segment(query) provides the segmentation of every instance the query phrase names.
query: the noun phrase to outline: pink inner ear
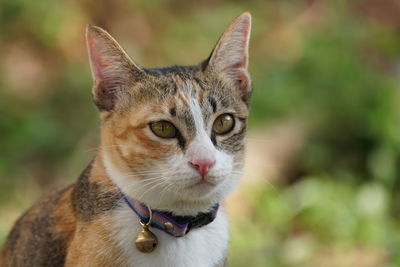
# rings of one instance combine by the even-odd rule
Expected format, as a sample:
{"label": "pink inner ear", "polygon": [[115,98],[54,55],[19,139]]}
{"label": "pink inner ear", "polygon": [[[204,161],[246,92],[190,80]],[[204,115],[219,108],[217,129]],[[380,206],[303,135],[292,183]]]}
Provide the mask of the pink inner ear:
{"label": "pink inner ear", "polygon": [[96,37],[93,34],[89,33],[88,36],[88,44],[89,48],[91,65],[93,74],[95,79],[98,80],[102,80],[105,78],[104,75],[106,70],[109,66],[113,64],[112,60],[105,55],[102,53],[104,53],[101,48],[101,45],[105,45],[98,41]]}
{"label": "pink inner ear", "polygon": [[[109,56],[107,52],[107,44],[103,42],[101,38],[93,32],[89,31],[87,35],[87,41],[90,61],[92,73],[94,80],[96,80],[94,91],[94,100],[99,109],[108,111],[112,109],[114,105],[115,97],[115,87],[113,83],[115,82],[108,69],[115,63]],[[109,76],[110,77],[106,76],[108,71]]]}
{"label": "pink inner ear", "polygon": [[90,60],[92,72],[95,79],[96,80],[100,80],[102,77],[100,70],[101,69],[101,65],[99,64],[99,60],[100,54],[98,51],[98,43],[96,39],[91,32],[90,34],[89,32],[87,39],[88,43]]}

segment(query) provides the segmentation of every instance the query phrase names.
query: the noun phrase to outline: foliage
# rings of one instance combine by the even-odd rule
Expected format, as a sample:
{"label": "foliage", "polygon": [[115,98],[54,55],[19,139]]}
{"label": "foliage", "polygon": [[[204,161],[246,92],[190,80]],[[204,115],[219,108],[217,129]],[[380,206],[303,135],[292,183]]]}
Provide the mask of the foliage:
{"label": "foliage", "polygon": [[[390,200],[390,193],[381,184],[373,182],[367,183],[360,186],[350,182],[338,182],[327,177],[308,177],[292,186],[275,190],[262,184],[246,188],[242,195],[251,195],[249,202],[254,208],[246,220],[251,223],[239,224],[233,224],[229,266],[378,266],[383,266],[383,262],[390,262],[392,267],[400,264],[399,251],[400,237],[396,234],[399,229],[399,224],[391,215],[387,205]],[[364,259],[359,259],[357,254],[366,255]]]}

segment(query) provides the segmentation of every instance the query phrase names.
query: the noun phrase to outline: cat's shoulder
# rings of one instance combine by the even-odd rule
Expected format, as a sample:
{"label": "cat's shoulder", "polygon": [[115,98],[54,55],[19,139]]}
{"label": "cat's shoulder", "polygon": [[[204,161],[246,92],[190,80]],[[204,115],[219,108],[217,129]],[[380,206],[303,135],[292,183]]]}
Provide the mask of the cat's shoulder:
{"label": "cat's shoulder", "polygon": [[62,188],[54,190],[41,198],[27,211],[17,220],[8,236],[7,240],[0,255],[0,266],[32,266],[36,264],[36,266],[58,266],[63,263],[65,257],[67,244],[75,229],[76,223],[74,213],[70,204],[71,195],[75,184],[71,184]]}

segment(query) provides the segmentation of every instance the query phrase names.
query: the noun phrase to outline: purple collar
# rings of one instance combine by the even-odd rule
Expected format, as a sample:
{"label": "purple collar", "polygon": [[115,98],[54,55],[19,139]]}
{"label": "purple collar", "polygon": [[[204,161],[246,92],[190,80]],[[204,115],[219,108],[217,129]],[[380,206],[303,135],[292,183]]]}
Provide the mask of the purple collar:
{"label": "purple collar", "polygon": [[[190,230],[194,228],[198,228],[208,224],[212,222],[216,217],[219,206],[218,202],[217,204],[213,206],[210,212],[206,213],[200,213],[195,216],[174,216],[171,212],[155,210],[152,210],[151,226],[159,229],[172,236],[177,237],[182,237],[186,235]],[[140,221],[144,223],[148,222],[150,215],[149,208],[143,203],[137,200],[127,197],[119,188],[119,192],[122,198],[130,208],[130,209],[134,211],[140,219]]]}

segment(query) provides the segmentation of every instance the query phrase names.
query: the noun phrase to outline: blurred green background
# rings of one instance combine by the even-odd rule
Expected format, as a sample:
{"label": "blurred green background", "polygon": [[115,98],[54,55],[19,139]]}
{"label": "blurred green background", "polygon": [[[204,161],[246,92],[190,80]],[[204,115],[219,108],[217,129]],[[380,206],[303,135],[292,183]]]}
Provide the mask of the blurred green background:
{"label": "blurred green background", "polygon": [[219,36],[232,19],[247,9],[253,13],[253,30],[250,51],[250,69],[254,83],[246,174],[238,191],[229,198],[232,234],[229,255],[229,266],[400,266],[400,68],[400,3],[396,0],[298,0],[240,1],[214,0],[198,1],[190,0],[170,1],[152,0],[142,1],[70,0],[66,1],[44,0],[1,0],[0,8],[0,245],[4,240],[15,219],[41,195],[55,187],[74,180],[96,152],[99,123],[97,111],[91,100],[91,80],[84,39],[85,24],[90,23],[104,27],[118,40],[138,64],[151,67],[178,64],[194,64],[207,57]]}

